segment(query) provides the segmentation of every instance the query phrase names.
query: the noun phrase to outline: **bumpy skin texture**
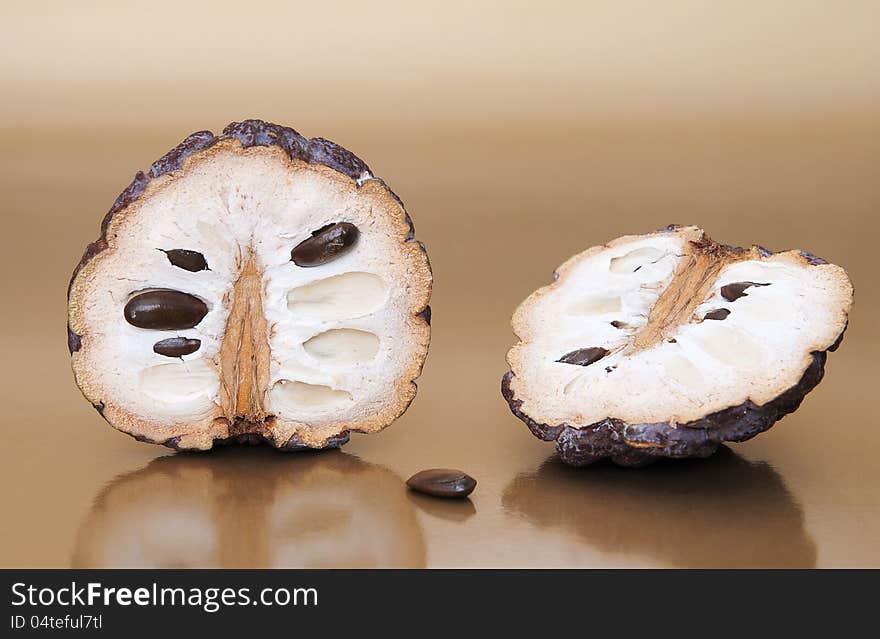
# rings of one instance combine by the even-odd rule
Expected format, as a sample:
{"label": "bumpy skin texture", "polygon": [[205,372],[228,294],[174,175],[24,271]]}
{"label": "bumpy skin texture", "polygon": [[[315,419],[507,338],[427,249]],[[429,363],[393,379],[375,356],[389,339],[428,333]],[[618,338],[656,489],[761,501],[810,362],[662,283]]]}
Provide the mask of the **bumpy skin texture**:
{"label": "bumpy skin texture", "polygon": [[[620,466],[637,467],[648,465],[661,458],[709,457],[726,441],[743,442],[767,430],[786,415],[798,409],[803,399],[823,378],[827,353],[835,351],[841,343],[846,326],[837,339],[827,350],[812,352],[812,361],[797,384],[762,406],[757,405],[750,401],[707,415],[703,418],[682,424],[659,423],[629,424],[611,417],[578,429],[564,422],[556,425],[538,423],[521,410],[522,401],[518,400],[510,387],[513,371],[508,371],[502,378],[501,391],[513,414],[526,424],[534,436],[545,441],[555,441],[557,453],[564,462],[573,466],[586,466],[607,457]],[[801,250],[802,255],[812,265],[826,264],[826,260]],[[770,256],[773,252],[762,248],[761,255]],[[671,225],[662,230],[673,231],[678,225]],[[735,247],[725,247],[734,250],[742,250]]]}
{"label": "bumpy skin texture", "polygon": [[[328,167],[352,179],[359,185],[365,180],[378,181],[404,210],[409,230],[406,241],[417,242],[424,252],[424,246],[415,239],[414,225],[401,200],[381,179],[373,176],[367,164],[348,150],[324,138],[305,138],[294,129],[254,119],[228,124],[219,136],[208,130],[194,133],[186,137],[183,141],[152,164],[147,172],[137,171],[132,181],[119,195],[102,221],[100,236],[89,244],[71,276],[68,287],[68,302],[74,280],[87,263],[108,247],[107,231],[115,215],[129,206],[139,198],[151,180],[180,169],[188,156],[207,149],[224,140],[237,139],[244,148],[255,146],[277,146],[284,150],[290,158]],[[254,434],[231,435],[214,443],[262,443],[262,438]],[[345,431],[334,437],[329,438],[323,448],[338,448],[349,441],[350,431]],[[69,324],[67,328],[68,347],[71,354],[81,349],[81,336],[72,331]],[[131,435],[140,441],[162,445],[178,450],[179,436],[162,441],[155,441],[136,435]],[[310,448],[294,436],[280,449],[292,451]],[[431,314],[430,305],[418,313],[429,325]],[[104,419],[103,404],[92,404]]]}

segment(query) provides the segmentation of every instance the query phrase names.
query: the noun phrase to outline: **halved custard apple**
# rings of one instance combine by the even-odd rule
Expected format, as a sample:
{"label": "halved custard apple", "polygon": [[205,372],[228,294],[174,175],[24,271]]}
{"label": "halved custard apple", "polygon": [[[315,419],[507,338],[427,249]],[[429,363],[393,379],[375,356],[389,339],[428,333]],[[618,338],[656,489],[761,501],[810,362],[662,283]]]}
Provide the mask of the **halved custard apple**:
{"label": "halved custard apple", "polygon": [[623,237],[573,256],[558,269],[554,282],[530,295],[514,313],[513,328],[520,341],[508,353],[509,372],[503,377],[502,392],[515,415],[524,421],[538,438],[556,442],[557,453],[570,465],[585,465],[607,456],[620,465],[639,466],[660,457],[707,457],[724,441],[744,441],[765,430],[799,406],[804,396],[821,381],[827,352],[837,349],[847,324],[854,291],[845,270],[803,251],[771,252],[758,246],[743,249],[715,243],[700,228],[672,226],[656,233]]}
{"label": "halved custard apple", "polygon": [[134,179],[104,218],[100,238],[89,246],[73,275],[69,290],[68,335],[74,373],[82,392],[112,426],[137,438],[181,449],[210,449],[216,441],[265,442],[287,450],[340,446],[352,431],[371,433],[382,429],[404,412],[414,397],[430,338],[431,269],[423,245],[415,239],[411,221],[398,197],[354,155],[324,138],[305,139],[292,129],[256,120],[230,124],[218,137],[208,131],[196,132]]}

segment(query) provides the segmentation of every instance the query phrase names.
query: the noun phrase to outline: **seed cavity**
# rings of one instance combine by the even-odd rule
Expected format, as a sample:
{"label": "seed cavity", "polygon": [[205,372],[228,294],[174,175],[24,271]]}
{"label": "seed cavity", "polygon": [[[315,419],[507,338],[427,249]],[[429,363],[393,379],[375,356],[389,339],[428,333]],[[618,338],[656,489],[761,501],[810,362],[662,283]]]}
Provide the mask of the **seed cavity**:
{"label": "seed cavity", "polygon": [[349,272],[316,281],[290,290],[287,295],[288,310],[303,319],[326,321],[348,319],[368,315],[384,305],[387,294],[386,287],[381,278],[375,274],[362,272]]}
{"label": "seed cavity", "polygon": [[737,282],[722,286],[720,292],[722,297],[728,301],[732,302],[740,298],[749,295],[744,291],[753,286],[760,287],[767,286],[771,283],[761,283],[744,281],[742,282]]}
{"label": "seed cavity", "polygon": [[294,413],[301,409],[333,408],[345,405],[352,401],[352,395],[346,391],[334,389],[328,386],[289,380],[280,380],[273,385],[270,392],[272,404],[275,409],[288,413]]}
{"label": "seed cavity", "polygon": [[303,347],[310,356],[326,364],[349,365],[371,361],[377,354],[379,346],[379,338],[371,332],[353,329],[332,329],[316,335],[303,343]]}
{"label": "seed cavity", "polygon": [[704,352],[723,363],[741,369],[748,369],[759,366],[763,362],[764,356],[764,351],[761,345],[753,338],[739,330],[721,325],[714,325],[711,331],[700,333],[694,332],[693,338]]}
{"label": "seed cavity", "polygon": [[314,267],[319,266],[338,258],[351,250],[359,239],[359,230],[355,225],[347,222],[341,222],[328,225],[312,232],[312,236],[298,244],[291,252],[291,259],[298,267]]}
{"label": "seed cavity", "polygon": [[574,315],[594,315],[619,312],[622,306],[621,298],[618,296],[596,295],[583,298],[571,304],[568,308],[568,313]]}
{"label": "seed cavity", "polygon": [[667,251],[651,247],[644,247],[630,251],[622,256],[610,259],[609,271],[616,274],[630,274],[636,272],[646,265],[655,263],[667,255]]}
{"label": "seed cavity", "polygon": [[569,352],[561,357],[557,362],[582,366],[587,366],[594,363],[607,355],[609,351],[601,347],[589,347]]}
{"label": "seed cavity", "polygon": [[166,250],[160,249],[165,253],[170,263],[179,268],[192,272],[196,272],[209,269],[207,262],[203,254],[199,252],[185,249],[178,249]]}
{"label": "seed cavity", "polygon": [[216,392],[219,382],[216,372],[201,358],[191,362],[184,362],[160,364],[146,368],[141,372],[139,377],[141,391],[154,399],[165,401],[179,401],[191,399],[201,396],[211,396]]}
{"label": "seed cavity", "polygon": [[680,355],[672,355],[663,362],[664,371],[670,379],[687,388],[698,388],[702,389],[706,383],[704,375],[696,365],[684,356]]}
{"label": "seed cavity", "polygon": [[720,309],[715,309],[705,314],[703,320],[724,320],[730,314],[730,310],[725,308],[718,308]]}
{"label": "seed cavity", "polygon": [[200,348],[201,342],[199,339],[186,338],[182,337],[175,337],[162,340],[155,343],[153,347],[153,351],[158,354],[168,357],[180,357],[194,353]]}
{"label": "seed cavity", "polygon": [[193,328],[201,322],[209,310],[204,301],[190,294],[174,290],[164,289],[156,289],[140,293],[131,298],[124,308],[124,317],[129,324],[138,328],[157,330],[179,330]]}

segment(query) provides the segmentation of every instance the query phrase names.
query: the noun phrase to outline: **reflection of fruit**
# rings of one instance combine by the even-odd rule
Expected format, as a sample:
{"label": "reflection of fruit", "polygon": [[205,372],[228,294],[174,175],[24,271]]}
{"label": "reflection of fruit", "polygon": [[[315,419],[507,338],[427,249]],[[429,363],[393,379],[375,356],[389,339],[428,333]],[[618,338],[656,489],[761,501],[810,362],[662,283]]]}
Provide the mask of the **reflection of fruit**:
{"label": "reflection of fruit", "polygon": [[79,532],[71,564],[75,567],[420,567],[425,564],[425,548],[421,530],[401,479],[386,469],[339,452],[331,452],[289,456],[267,449],[235,449],[220,449],[208,456],[181,455],[159,458],[141,470],[117,478],[101,493]]}
{"label": "reflection of fruit", "polygon": [[512,325],[520,341],[507,353],[510,369],[502,381],[502,392],[514,414],[525,422],[536,437],[554,442],[563,461],[581,467],[608,456],[619,465],[640,466],[662,457],[704,457],[713,453],[723,441],[744,441],[759,434],[799,406],[804,396],[821,381],[827,353],[836,349],[845,330],[853,292],[845,270],[803,251],[772,252],[757,246],[747,250],[716,243],[699,228],[671,226],[655,233],[623,237],[573,256],[558,269],[554,282],[534,292],[515,312]]}
{"label": "reflection of fruit", "polygon": [[395,420],[412,401],[430,337],[429,309],[432,275],[425,251],[399,198],[354,155],[326,139],[306,139],[292,129],[256,120],[230,124],[219,136],[206,131],[193,134],[136,178],[116,201],[102,224],[101,237],[90,245],[75,270],[69,288],[68,340],[76,381],[88,399],[114,427],[142,440],[182,449],[210,449],[216,441],[241,442],[263,441],[284,450],[336,447],[348,441],[349,432],[376,432]]}
{"label": "reflection of fruit", "polygon": [[777,473],[766,462],[749,462],[723,447],[710,459],[657,464],[639,473],[601,464],[580,473],[551,457],[533,473],[520,475],[508,486],[503,495],[503,508],[545,528],[556,529],[574,536],[603,552],[649,557],[664,564],[681,567],[810,567],[815,564],[817,548],[805,530],[802,511]]}

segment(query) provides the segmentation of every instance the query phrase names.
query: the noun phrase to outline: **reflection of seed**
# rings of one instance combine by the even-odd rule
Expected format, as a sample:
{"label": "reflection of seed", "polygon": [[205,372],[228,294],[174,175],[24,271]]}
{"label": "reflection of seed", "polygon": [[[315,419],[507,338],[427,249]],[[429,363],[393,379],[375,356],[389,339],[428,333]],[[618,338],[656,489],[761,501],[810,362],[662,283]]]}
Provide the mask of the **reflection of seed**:
{"label": "reflection of seed", "polygon": [[589,347],[572,351],[562,356],[557,362],[583,366],[587,366],[603,358],[609,351],[601,347]]}
{"label": "reflection of seed", "polygon": [[359,236],[359,230],[355,225],[347,222],[339,222],[313,232],[313,236],[298,244],[291,252],[291,260],[299,267],[313,267],[321,265],[339,257],[349,251],[355,244]]}
{"label": "reflection of seed", "polygon": [[728,301],[732,302],[748,294],[744,292],[748,287],[757,286],[761,287],[771,285],[768,283],[745,282],[737,282],[726,285],[721,288],[721,296]]}
{"label": "reflection of seed", "polygon": [[196,272],[208,269],[208,265],[203,254],[199,252],[185,249],[174,249],[172,250],[164,251],[171,264],[175,266],[191,272]]}
{"label": "reflection of seed", "polygon": [[169,357],[181,357],[195,352],[200,348],[201,342],[199,339],[194,339],[179,337],[165,339],[155,343],[153,347],[153,351],[158,354]]}
{"label": "reflection of seed", "polygon": [[476,480],[462,471],[451,469],[429,469],[418,472],[407,480],[407,486],[412,490],[437,497],[454,498],[465,498],[476,488]]}
{"label": "reflection of seed", "polygon": [[161,289],[146,292],[136,295],[125,305],[124,312],[125,319],[132,325],[139,328],[161,330],[177,330],[191,328],[197,325],[208,312],[208,307],[203,301],[192,295],[174,290]]}
{"label": "reflection of seed", "polygon": [[718,308],[720,309],[715,309],[705,314],[703,320],[723,320],[730,314],[730,310],[725,308]]}

